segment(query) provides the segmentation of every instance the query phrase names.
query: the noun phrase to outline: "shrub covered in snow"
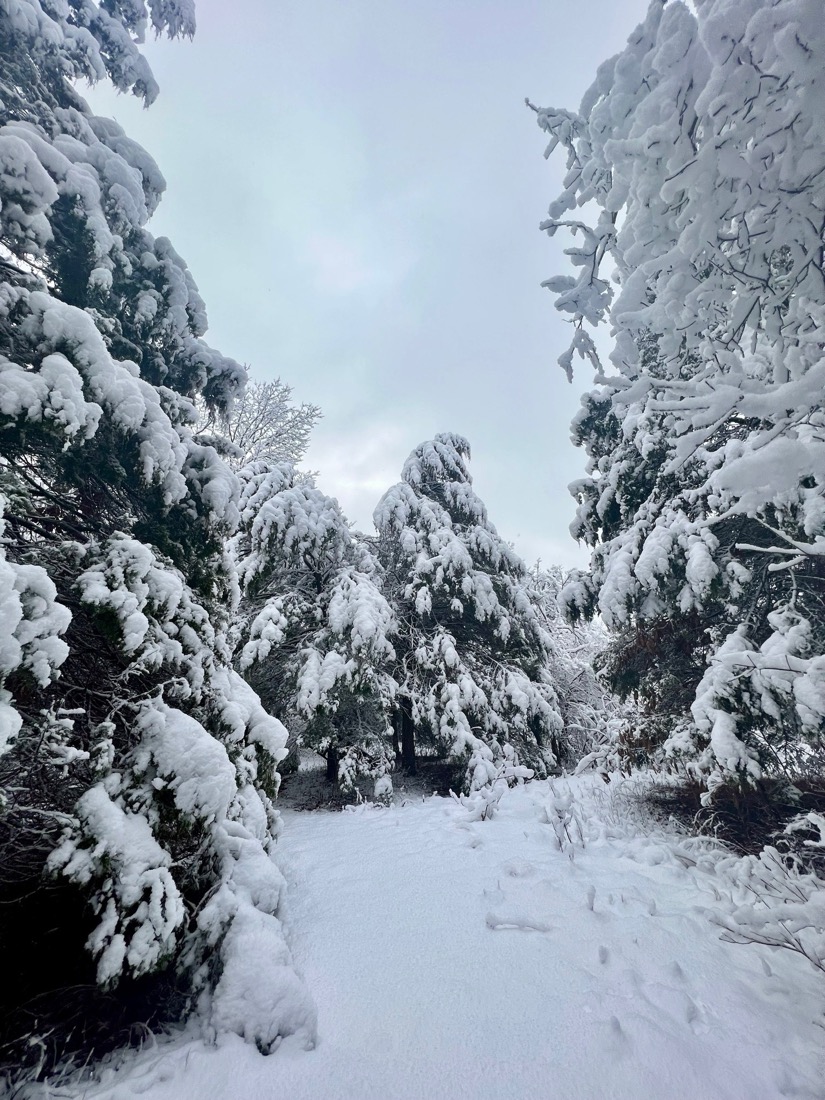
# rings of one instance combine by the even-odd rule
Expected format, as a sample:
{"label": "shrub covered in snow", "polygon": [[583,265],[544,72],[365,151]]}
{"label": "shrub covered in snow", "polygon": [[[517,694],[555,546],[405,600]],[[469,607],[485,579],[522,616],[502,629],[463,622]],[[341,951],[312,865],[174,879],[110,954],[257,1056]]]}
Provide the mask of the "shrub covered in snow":
{"label": "shrub covered in snow", "polygon": [[761,944],[789,950],[803,956],[817,970],[825,974],[825,820],[821,813],[809,812],[792,819],[775,845],[766,846],[758,856],[748,856],[728,863],[733,905],[717,914],[717,921],[725,929],[724,938],[736,943]]}
{"label": "shrub covered in snow", "polygon": [[[215,451],[194,437],[195,399],[226,410],[245,382],[244,370],[205,344],[206,313],[190,273],[169,242],[144,228],[165,186],[155,163],[112,121],[94,117],[71,83],[74,78],[104,79],[151,102],[158,90],[138,47],[147,25],[175,36],[195,29],[191,3],[55,4],[11,0],[0,7],[0,488],[4,517],[0,580],[0,938],[4,971],[2,1027],[33,1028],[29,1052],[44,1049],[39,1033],[49,1031],[54,1048],[94,1034],[95,1020],[117,1033],[120,1008],[140,989],[149,1019],[158,1018],[150,984],[160,973],[177,998],[197,996],[217,1026],[232,1027],[268,1046],[289,1031],[313,1040],[312,1008],[294,978],[252,998],[249,970],[236,962],[240,949],[289,965],[277,915],[281,878],[272,858],[278,819],[272,803],[287,734],[232,668],[226,634],[236,597],[234,573],[223,547],[238,521],[239,483]],[[80,1029],[59,1015],[57,987],[108,990],[107,999],[86,996]],[[52,949],[54,916],[61,926],[59,952]]]}

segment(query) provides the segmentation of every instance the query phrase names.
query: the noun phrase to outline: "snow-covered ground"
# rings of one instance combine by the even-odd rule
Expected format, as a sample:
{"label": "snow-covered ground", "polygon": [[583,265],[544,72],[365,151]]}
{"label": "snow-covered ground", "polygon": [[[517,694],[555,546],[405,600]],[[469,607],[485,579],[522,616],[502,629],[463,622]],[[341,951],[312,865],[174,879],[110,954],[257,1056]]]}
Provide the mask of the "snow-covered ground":
{"label": "snow-covered ground", "polygon": [[181,1041],[141,1053],[78,1094],[91,1100],[272,1100],[437,1100],[441,1098],[575,1100],[772,1100],[779,1097],[825,1098],[825,983],[802,958],[787,951],[725,943],[711,917],[726,902],[722,855],[713,843],[663,831],[644,819],[630,794],[591,777],[530,783],[505,794],[493,819],[473,822],[453,799],[419,796],[388,808],[364,806],[343,813],[286,811],[279,860],[290,882],[288,921],[294,958],[317,1000],[320,1041],[310,1052],[285,1043],[267,1058],[237,1037],[222,1037],[215,1047]]}

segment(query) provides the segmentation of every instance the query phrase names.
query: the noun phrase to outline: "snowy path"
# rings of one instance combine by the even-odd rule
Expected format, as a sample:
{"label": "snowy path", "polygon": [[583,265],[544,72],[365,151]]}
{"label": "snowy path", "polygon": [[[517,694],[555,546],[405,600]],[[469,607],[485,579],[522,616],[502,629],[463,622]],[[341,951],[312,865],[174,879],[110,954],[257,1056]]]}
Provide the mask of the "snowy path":
{"label": "snowy path", "polygon": [[444,1098],[574,1100],[771,1100],[778,1097],[825,1098],[825,1031],[822,1026],[825,986],[804,961],[787,953],[722,943],[706,912],[714,905],[712,859],[697,872],[677,840],[605,835],[623,830],[596,824],[598,813],[617,824],[592,783],[575,783],[589,840],[570,857],[560,850],[543,811],[550,793],[543,782],[508,793],[492,821],[467,824],[453,802],[436,798],[387,810],[368,807],[343,814],[286,812],[281,861],[291,883],[289,921],[295,958],[318,1003],[320,1043],[311,1053],[284,1046],[268,1059],[234,1037],[209,1050],[198,1043],[141,1058],[103,1087],[84,1095],[157,1100],[271,1100],[426,1100]]}

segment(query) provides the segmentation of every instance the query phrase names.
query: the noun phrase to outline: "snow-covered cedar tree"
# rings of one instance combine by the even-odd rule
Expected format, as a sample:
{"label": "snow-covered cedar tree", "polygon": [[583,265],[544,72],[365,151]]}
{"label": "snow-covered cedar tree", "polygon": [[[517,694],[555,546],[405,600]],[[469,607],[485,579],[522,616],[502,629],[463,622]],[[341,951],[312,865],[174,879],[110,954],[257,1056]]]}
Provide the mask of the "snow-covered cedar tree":
{"label": "snow-covered cedar tree", "polygon": [[204,343],[205,310],[189,271],[165,238],[156,239],[144,228],[165,186],[155,163],[115,122],[93,116],[72,81],[106,79],[150,102],[158,90],[138,46],[147,24],[172,36],[193,33],[190,0],[49,3],[7,0],[0,7],[0,484],[3,524],[0,582],[0,1031],[6,1064],[42,1057],[42,1069],[77,1046],[121,1042],[134,1018],[151,1024],[198,1001],[212,1029],[235,1029],[266,1048],[289,1031],[312,1039],[312,1008],[290,966],[277,912],[282,878],[271,857],[278,819],[272,803],[287,734],[231,666],[225,635],[237,585],[224,547],[238,520],[239,481],[213,450],[194,439],[195,398],[225,410],[245,381],[244,369]]}
{"label": "snow-covered cedar tree", "polygon": [[214,435],[214,442],[232,468],[238,470],[254,462],[287,463],[297,466],[305,455],[311,431],[321,415],[321,409],[306,402],[298,406],[292,402],[292,388],[279,379],[269,381],[250,381],[229,410],[215,407],[204,409],[201,418],[201,437],[205,440]]}
{"label": "snow-covered cedar tree", "polygon": [[[585,396],[573,432],[589,456],[588,476],[572,487],[580,505],[572,533],[592,547],[592,569],[569,584],[564,598],[573,615],[601,615],[616,637],[612,668],[616,687],[637,693],[652,711],[653,754],[687,769],[712,791],[720,782],[757,783],[766,773],[803,772],[822,765],[825,712],[825,471],[823,224],[825,220],[825,24],[820,0],[697,0],[693,5],[655,0],[623,51],[601,66],[578,111],[538,110],[538,124],[567,155],[567,177],[543,229],[572,233],[572,274],[553,277],[546,284],[572,325],[573,340],[559,362],[570,376],[574,353],[592,362],[597,388]],[[589,330],[606,322],[616,337],[609,365],[602,363]]]}
{"label": "snow-covered cedar tree", "polygon": [[402,480],[385,493],[373,514],[378,532],[378,556],[385,572],[385,590],[398,618],[394,675],[398,686],[394,723],[405,767],[414,769],[416,749],[449,756],[461,765],[463,787],[470,792],[503,778],[516,778],[532,771],[543,777],[559,758],[562,718],[547,663],[551,645],[529,593],[529,579],[525,565],[488,520],[486,508],[473,489],[468,466],[469,444],[460,436],[446,432],[416,447],[403,466]]}
{"label": "snow-covered cedar tree", "polygon": [[292,465],[256,462],[241,470],[241,526],[231,545],[244,595],[238,642],[240,669],[260,694],[265,705],[299,731],[299,743],[316,750],[327,759],[327,778],[351,793],[359,776],[372,777],[379,795],[391,791],[388,775],[394,763],[386,715],[390,713],[394,684],[389,672],[395,655],[390,637],[394,629],[394,615],[381,590],[381,574],[364,538],[352,532],[336,501],[311,485],[296,482]]}
{"label": "snow-covered cedar tree", "polygon": [[609,643],[610,635],[600,620],[570,622],[563,610],[559,597],[570,575],[556,566],[542,568],[539,562],[529,572],[529,593],[550,643],[547,665],[558,696],[559,709],[564,723],[563,763],[578,770],[593,768],[604,774],[623,766],[623,747],[637,729],[639,718],[637,707],[608,689],[599,673],[610,650]]}

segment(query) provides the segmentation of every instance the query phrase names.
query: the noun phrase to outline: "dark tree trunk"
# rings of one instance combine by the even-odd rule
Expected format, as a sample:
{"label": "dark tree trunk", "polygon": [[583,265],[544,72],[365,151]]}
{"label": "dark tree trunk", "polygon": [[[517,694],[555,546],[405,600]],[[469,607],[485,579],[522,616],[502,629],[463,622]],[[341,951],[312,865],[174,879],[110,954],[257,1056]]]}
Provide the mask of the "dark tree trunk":
{"label": "dark tree trunk", "polygon": [[337,748],[330,747],[327,754],[326,761],[326,781],[337,785],[338,781],[339,754]]}
{"label": "dark tree trunk", "polygon": [[412,775],[416,774],[415,740],[413,722],[409,704],[405,702],[401,706],[400,710],[401,722],[401,753],[402,765],[407,773]]}

